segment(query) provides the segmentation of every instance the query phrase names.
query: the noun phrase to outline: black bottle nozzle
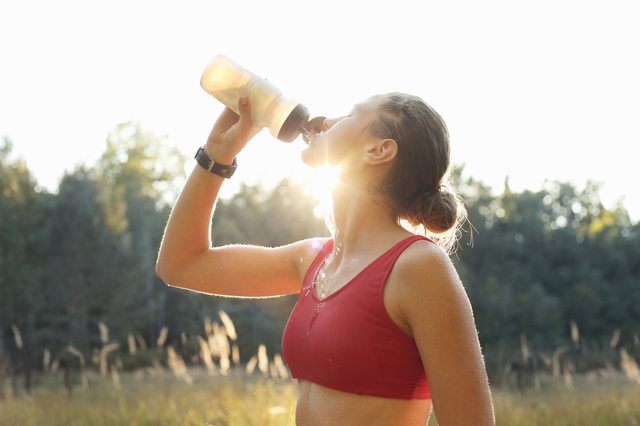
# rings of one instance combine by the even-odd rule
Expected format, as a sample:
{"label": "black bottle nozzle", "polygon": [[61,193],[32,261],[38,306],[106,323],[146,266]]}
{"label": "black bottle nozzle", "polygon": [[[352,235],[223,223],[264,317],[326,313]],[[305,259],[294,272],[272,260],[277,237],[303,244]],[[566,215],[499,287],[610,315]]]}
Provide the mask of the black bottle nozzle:
{"label": "black bottle nozzle", "polygon": [[323,125],[326,118],[325,116],[318,116],[311,119],[302,126],[300,127],[300,131],[302,135],[303,141],[307,144],[309,144],[311,139],[317,134],[322,132]]}

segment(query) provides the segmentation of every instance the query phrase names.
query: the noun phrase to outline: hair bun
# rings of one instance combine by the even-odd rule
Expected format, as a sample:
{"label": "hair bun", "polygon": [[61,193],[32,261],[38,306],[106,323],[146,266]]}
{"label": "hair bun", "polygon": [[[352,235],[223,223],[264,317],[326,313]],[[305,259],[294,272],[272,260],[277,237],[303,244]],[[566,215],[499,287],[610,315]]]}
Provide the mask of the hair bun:
{"label": "hair bun", "polygon": [[461,203],[456,195],[445,186],[441,185],[437,189],[426,191],[418,195],[407,210],[405,217],[413,226],[423,224],[430,231],[437,234],[445,232],[456,226],[461,210]]}

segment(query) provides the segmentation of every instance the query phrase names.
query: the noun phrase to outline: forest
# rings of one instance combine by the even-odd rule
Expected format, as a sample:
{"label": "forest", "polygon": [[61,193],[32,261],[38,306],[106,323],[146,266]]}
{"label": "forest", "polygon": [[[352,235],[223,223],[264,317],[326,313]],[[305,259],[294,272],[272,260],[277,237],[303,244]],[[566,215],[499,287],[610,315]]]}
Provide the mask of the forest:
{"label": "forest", "polygon": [[[269,354],[280,353],[280,336],[296,297],[292,296],[255,300],[214,297],[169,287],[156,277],[153,266],[169,211],[184,178],[185,159],[166,139],[144,130],[138,123],[122,123],[109,134],[103,154],[94,165],[82,165],[64,175],[53,193],[42,189],[23,160],[14,156],[9,138],[0,141],[0,392],[6,379],[30,391],[38,374],[56,361],[60,366],[71,365],[79,352],[89,367],[98,368],[96,354],[110,344],[109,357],[117,357],[124,371],[167,362],[166,353],[156,350],[159,341],[174,348],[188,363],[199,358],[198,340],[208,320],[218,322],[221,310],[235,323],[239,359],[245,364],[264,344]],[[631,221],[622,203],[606,209],[599,196],[600,184],[588,181],[581,189],[567,182],[548,181],[538,190],[512,191],[507,180],[499,194],[474,177],[466,176],[462,165],[455,170],[455,184],[468,209],[469,221],[461,231],[457,251],[451,255],[471,300],[490,378],[498,385],[505,372],[558,367],[579,373],[605,368],[619,368],[625,358],[640,360],[640,223]],[[314,213],[317,201],[299,184],[286,178],[273,188],[243,185],[233,197],[218,201],[213,237],[214,244],[243,243],[276,246],[309,237],[330,235],[322,217]],[[129,351],[132,339],[139,350]]]}

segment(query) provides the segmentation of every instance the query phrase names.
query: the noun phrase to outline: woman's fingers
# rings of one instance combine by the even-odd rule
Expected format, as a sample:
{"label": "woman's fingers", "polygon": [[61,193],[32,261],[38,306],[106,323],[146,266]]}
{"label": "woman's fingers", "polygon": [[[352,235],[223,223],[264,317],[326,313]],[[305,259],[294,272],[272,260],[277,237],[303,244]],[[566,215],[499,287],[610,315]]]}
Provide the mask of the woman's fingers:
{"label": "woman's fingers", "polygon": [[236,132],[237,137],[244,139],[247,141],[253,137],[260,129],[254,126],[251,117],[251,106],[248,97],[240,97],[238,103],[239,117],[237,133]]}
{"label": "woman's fingers", "polygon": [[248,142],[260,129],[254,126],[251,119],[251,106],[248,98],[244,97],[239,99],[238,104],[239,115],[227,107],[220,115],[214,125],[208,138],[207,145],[214,150],[221,153],[226,157],[232,158],[243,149]]}

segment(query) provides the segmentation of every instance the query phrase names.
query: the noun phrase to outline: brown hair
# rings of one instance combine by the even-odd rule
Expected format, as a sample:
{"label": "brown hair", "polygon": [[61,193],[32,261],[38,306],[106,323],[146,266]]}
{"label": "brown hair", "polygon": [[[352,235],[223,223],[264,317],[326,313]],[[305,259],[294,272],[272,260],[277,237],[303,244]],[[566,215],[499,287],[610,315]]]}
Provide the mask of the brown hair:
{"label": "brown hair", "polygon": [[428,236],[435,240],[448,251],[452,251],[457,238],[457,232],[466,218],[466,209],[450,183],[450,148],[448,130],[442,117],[419,97],[401,93],[391,93],[382,96],[385,98],[378,110],[378,117],[370,126],[369,130],[374,136],[396,140],[398,147],[397,157],[391,169],[379,188],[388,198],[399,220],[406,219],[413,227],[423,225]]}

